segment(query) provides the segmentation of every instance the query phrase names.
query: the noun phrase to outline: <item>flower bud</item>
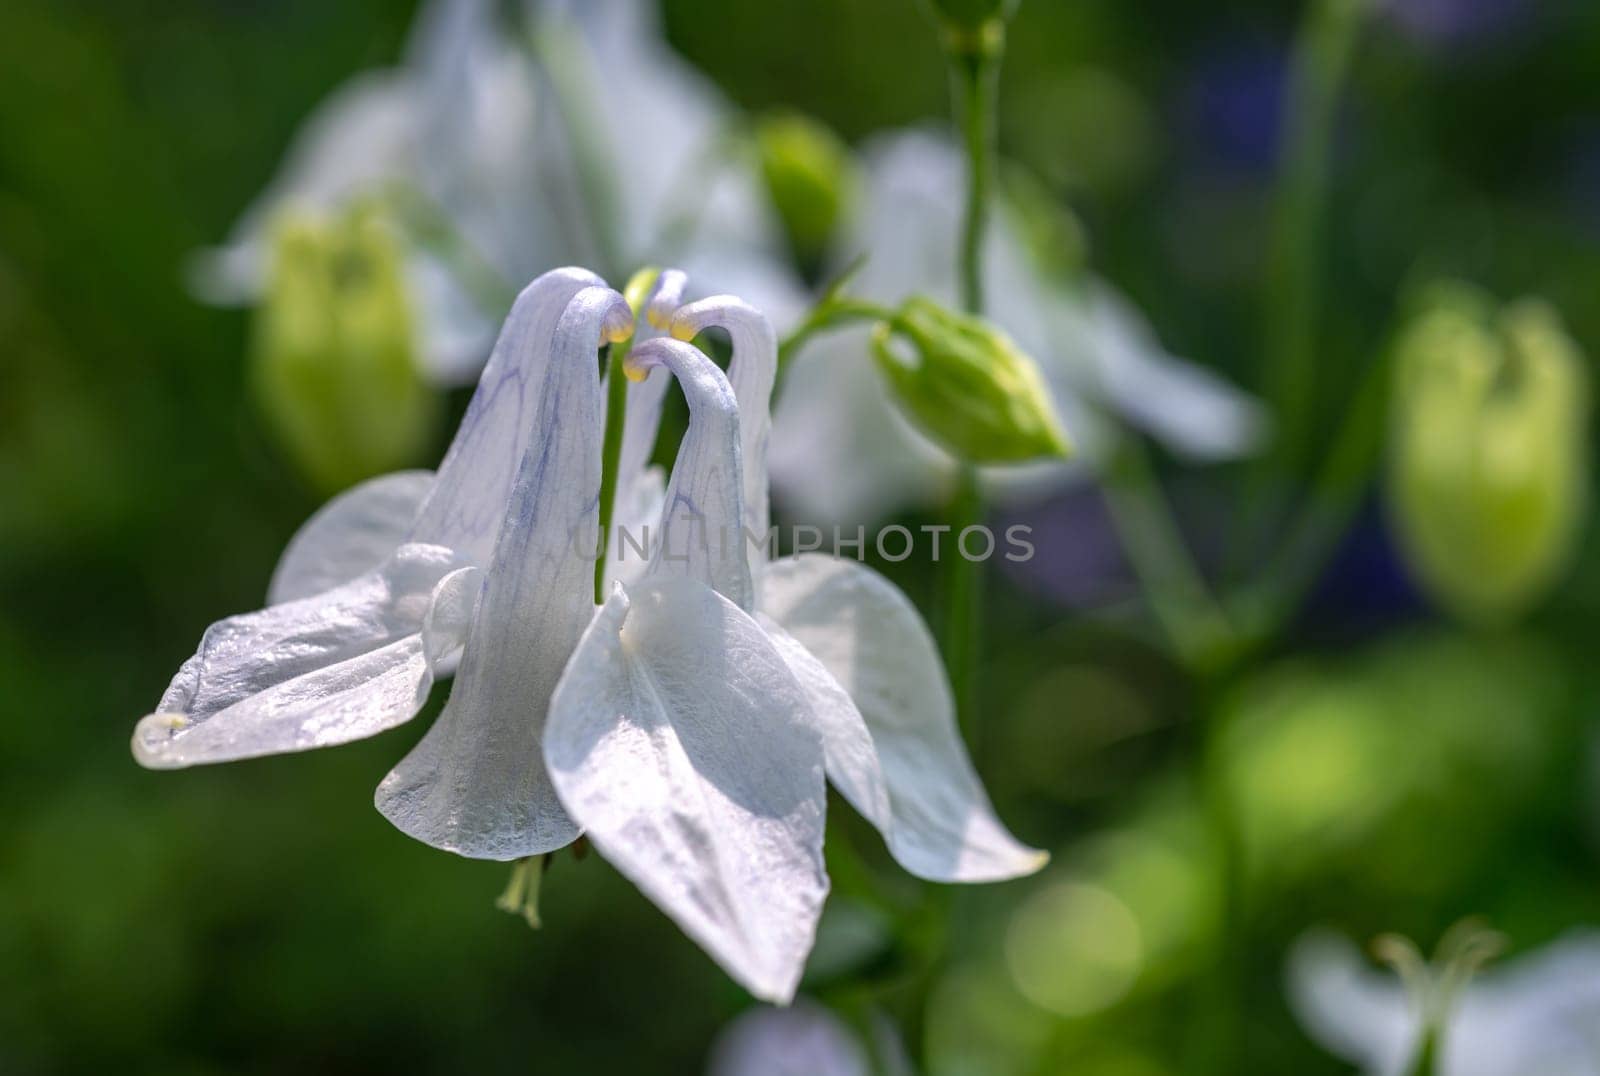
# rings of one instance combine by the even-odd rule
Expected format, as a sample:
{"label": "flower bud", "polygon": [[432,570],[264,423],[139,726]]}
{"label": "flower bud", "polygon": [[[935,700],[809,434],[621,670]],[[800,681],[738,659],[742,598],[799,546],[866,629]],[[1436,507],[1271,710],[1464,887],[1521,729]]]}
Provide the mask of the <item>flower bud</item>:
{"label": "flower bud", "polygon": [[1582,358],[1553,309],[1541,302],[1526,299],[1497,312],[1487,298],[1461,286],[1439,290],[1403,332],[1397,345],[1392,423],[1391,499],[1403,549],[1419,581],[1442,605],[1473,621],[1506,621],[1532,605],[1560,575],[1569,557],[1586,507],[1588,384]]}
{"label": "flower bud", "polygon": [[253,388],[267,422],[295,466],[320,493],[331,493],[369,477],[413,463],[432,431],[437,401],[419,377],[416,323],[405,283],[398,241],[385,223],[370,212],[358,211],[330,221],[287,216],[277,225],[266,293],[254,325]]}
{"label": "flower bud", "polygon": [[756,128],[756,143],[765,184],[793,252],[802,265],[815,266],[821,262],[850,199],[855,179],[849,149],[827,126],[797,113],[779,113],[764,118]]}
{"label": "flower bud", "polygon": [[949,310],[928,299],[914,298],[904,303],[892,321],[880,323],[873,332],[873,356],[899,405],[917,427],[958,458],[973,464],[1013,463],[1068,454],[1068,444],[1049,391],[1036,365],[1006,334],[985,320]]}
{"label": "flower bud", "polygon": [[1017,0],[928,0],[935,16],[951,34],[978,35],[998,32],[1013,15],[1017,6]]}

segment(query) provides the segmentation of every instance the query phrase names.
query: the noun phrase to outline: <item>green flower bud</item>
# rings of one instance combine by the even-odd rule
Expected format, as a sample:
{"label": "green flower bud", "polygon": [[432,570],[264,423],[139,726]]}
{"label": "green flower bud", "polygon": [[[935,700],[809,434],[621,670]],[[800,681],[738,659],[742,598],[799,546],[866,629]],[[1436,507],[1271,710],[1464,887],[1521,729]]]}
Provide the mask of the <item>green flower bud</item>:
{"label": "green flower bud", "polygon": [[[973,464],[1015,463],[1046,457],[1066,457],[1070,449],[1049,391],[1034,361],[1020,350],[1006,334],[985,320],[949,310],[926,298],[909,299],[891,321],[880,323],[873,332],[873,355],[898,404],[916,426],[958,458]],[[909,344],[909,356],[896,343]]]}
{"label": "green flower bud", "polygon": [[763,177],[793,252],[802,265],[815,266],[821,262],[851,198],[855,179],[849,148],[825,125],[796,113],[779,113],[764,118],[756,128],[756,141]]}
{"label": "green flower bud", "polygon": [[331,222],[288,216],[277,225],[266,294],[254,324],[253,387],[266,421],[293,463],[320,493],[332,493],[366,478],[414,463],[432,432],[438,401],[419,378],[417,329],[405,282],[398,241],[388,226],[371,212],[357,211]]}
{"label": "green flower bud", "polygon": [[1482,622],[1508,620],[1532,605],[1563,572],[1586,508],[1589,395],[1584,361],[1552,308],[1528,299],[1497,311],[1485,296],[1458,286],[1438,290],[1403,332],[1397,344],[1391,446],[1391,498],[1402,546],[1418,579],[1441,604],[1465,618]]}
{"label": "green flower bud", "polygon": [[1014,15],[1018,0],[928,0],[936,16],[949,30],[971,33],[983,31],[992,26],[1003,26]]}

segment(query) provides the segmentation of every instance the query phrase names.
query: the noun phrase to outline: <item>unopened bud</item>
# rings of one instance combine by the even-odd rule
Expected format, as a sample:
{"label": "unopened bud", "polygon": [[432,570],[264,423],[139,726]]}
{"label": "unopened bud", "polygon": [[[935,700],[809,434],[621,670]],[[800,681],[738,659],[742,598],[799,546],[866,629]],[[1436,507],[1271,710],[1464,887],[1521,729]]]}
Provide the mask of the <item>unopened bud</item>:
{"label": "unopened bud", "polygon": [[1475,621],[1502,621],[1516,616],[1540,598],[1566,567],[1586,507],[1589,394],[1583,359],[1552,308],[1528,299],[1498,311],[1486,297],[1460,286],[1439,290],[1404,331],[1397,345],[1392,427],[1391,494],[1402,545],[1418,579],[1442,605]]}
{"label": "unopened bud", "polygon": [[365,211],[327,221],[288,216],[277,225],[267,291],[254,326],[254,390],[268,423],[294,464],[320,492],[331,493],[366,478],[414,463],[432,431],[437,401],[418,376],[417,327],[407,292],[398,241],[383,221]]}
{"label": "unopened bud", "polygon": [[792,250],[802,265],[817,266],[823,259],[851,197],[855,179],[849,149],[827,126],[797,113],[781,113],[765,117],[756,128],[756,142],[765,183]]}
{"label": "unopened bud", "polygon": [[873,332],[873,356],[900,407],[921,430],[961,460],[976,464],[1014,463],[1069,454],[1068,444],[1049,391],[1034,361],[1019,349],[1009,336],[985,320],[946,309],[928,299],[914,298],[904,303],[892,321],[879,324]]}

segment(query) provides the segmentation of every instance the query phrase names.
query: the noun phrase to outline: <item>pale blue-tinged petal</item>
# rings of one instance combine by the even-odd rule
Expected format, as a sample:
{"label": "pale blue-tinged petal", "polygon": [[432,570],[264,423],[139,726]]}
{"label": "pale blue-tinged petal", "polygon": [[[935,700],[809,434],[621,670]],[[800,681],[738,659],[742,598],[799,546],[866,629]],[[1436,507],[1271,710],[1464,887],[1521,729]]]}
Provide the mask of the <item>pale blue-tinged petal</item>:
{"label": "pale blue-tinged petal", "polygon": [[1089,326],[1083,335],[1106,397],[1120,413],[1183,456],[1200,462],[1238,458],[1260,447],[1267,421],[1259,403],[1205,368],[1169,355],[1142,314],[1124,297],[1105,284],[1091,281],[1080,301]]}
{"label": "pale blue-tinged petal", "polygon": [[661,523],[648,573],[686,576],[713,588],[743,609],[753,609],[754,592],[749,564],[743,553],[742,507],[743,485],[740,457],[740,414],[730,383],[720,369],[696,347],[674,339],[658,338],[635,346],[627,359],[630,370],[647,370],[660,365],[670,371],[683,390],[690,414],[689,426],[680,445],[667,488]]}
{"label": "pale blue-tinged petal", "polygon": [[421,742],[381,783],[375,796],[378,809],[405,833],[433,846],[475,858],[508,860],[553,850],[571,842],[579,832],[560,805],[541,762],[540,748],[550,696],[575,645],[593,615],[593,552],[597,531],[603,425],[596,350],[602,341],[625,336],[633,321],[625,300],[611,289],[595,287],[579,292],[558,321],[547,359],[528,383],[530,435],[510,495],[449,703]]}
{"label": "pale blue-tinged petal", "polygon": [[549,369],[552,335],[569,303],[582,289],[603,284],[598,277],[584,269],[565,268],[549,271],[530,283],[519,295],[507,319],[457,433],[438,471],[438,478],[420,512],[411,536],[414,540],[435,542],[457,549],[473,563],[487,564],[524,454],[534,435],[536,410],[544,404],[539,395]]}
{"label": "pale blue-tinged petal", "polygon": [[865,1049],[849,1027],[823,1007],[802,997],[784,1009],[764,1006],[748,1009],[718,1035],[708,1068],[709,1076],[869,1076],[872,1072]]}
{"label": "pale blue-tinged petal", "polygon": [[354,579],[378,567],[404,541],[435,478],[432,471],[416,470],[388,474],[366,481],[334,497],[307,520],[290,540],[276,567],[268,591],[268,605],[275,605],[315,595]]}
{"label": "pale blue-tinged petal", "polygon": [[[891,808],[887,828],[870,799],[854,791],[850,798],[883,832],[893,855],[908,871],[930,880],[960,882],[994,881],[1033,873],[1047,861],[1048,855],[1020,844],[997,818],[961,740],[951,694],[935,644],[915,608],[898,589],[865,566],[826,555],[804,554],[772,562],[763,578],[760,609],[803,646],[844,689],[870,733]],[[810,697],[824,731],[854,728],[837,692],[817,688],[815,676],[809,676]],[[844,792],[856,782],[842,773],[835,778]],[[850,757],[858,762],[859,747],[850,744]]]}
{"label": "pale blue-tinged petal", "polygon": [[649,466],[631,476],[621,474],[615,507],[610,549],[605,568],[604,593],[616,583],[632,584],[645,576],[653,553],[652,539],[658,535],[665,504],[665,474],[661,466]]}
{"label": "pale blue-tinged petal", "polygon": [[[183,665],[153,714],[139,721],[132,743],[139,763],[154,768],[172,768],[332,745],[370,736],[410,719],[425,701],[434,671],[429,659],[453,651],[463,625],[450,611],[459,607],[460,565],[448,549],[406,544],[377,569],[332,591],[219,622],[207,630],[198,653]],[[430,613],[440,601],[448,611],[434,630]]]}
{"label": "pale blue-tinged petal", "polygon": [[[719,327],[729,334],[732,352],[727,375],[738,406],[743,497],[742,502],[743,527],[752,535],[765,536],[770,519],[767,456],[771,426],[770,405],[777,365],[778,342],[771,321],[755,308],[733,296],[713,296],[677,309],[669,327],[673,337],[687,342],[709,327]],[[753,577],[759,588],[759,573],[766,560],[767,543],[761,539],[743,541]]]}
{"label": "pale blue-tinged petal", "polygon": [[828,888],[822,857],[825,799],[822,753],[806,699],[758,624],[735,605],[695,580],[651,577],[628,593],[618,587],[585,634],[556,691],[545,741],[545,756],[562,801],[601,853],[671,917],[731,975],[759,998],[785,1003],[793,997]]}

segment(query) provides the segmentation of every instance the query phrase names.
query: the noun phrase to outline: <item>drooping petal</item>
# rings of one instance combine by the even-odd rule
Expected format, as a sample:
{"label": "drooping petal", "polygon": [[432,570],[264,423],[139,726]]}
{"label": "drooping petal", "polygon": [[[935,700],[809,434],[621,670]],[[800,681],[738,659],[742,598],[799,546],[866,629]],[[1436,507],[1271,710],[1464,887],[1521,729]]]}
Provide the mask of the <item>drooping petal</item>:
{"label": "drooping petal", "polygon": [[[760,607],[818,660],[848,694],[870,733],[892,812],[885,835],[892,853],[908,871],[930,880],[972,882],[997,880],[1033,873],[1047,860],[1047,854],[1020,845],[997,818],[960,738],[950,691],[934,642],[914,607],[898,589],[864,566],[834,557],[804,554],[772,562],[764,576]],[[815,677],[806,677],[824,730],[849,728],[853,723],[834,692],[815,687]],[[873,816],[872,801],[856,791],[851,800],[882,830],[882,819]],[[836,778],[843,792],[857,786],[858,779],[842,772]],[[858,763],[858,747],[847,755]]]}
{"label": "drooping petal", "polygon": [[332,745],[370,736],[410,719],[425,701],[433,673],[429,658],[454,650],[458,618],[446,615],[431,643],[426,628],[436,602],[457,608],[460,566],[448,549],[407,544],[376,570],[321,595],[221,621],[206,632],[198,653],[183,665],[154,713],[139,722],[132,742],[140,764],[155,768],[173,768]]}
{"label": "drooping petal", "polygon": [[[729,333],[732,347],[728,376],[739,410],[740,441],[743,497],[742,503],[743,525],[750,534],[764,537],[770,520],[767,454],[771,426],[770,404],[777,366],[777,337],[771,323],[761,312],[733,296],[716,296],[681,307],[673,317],[669,330],[676,339],[689,341],[710,326],[720,327]],[[759,573],[766,560],[767,543],[760,538],[743,541],[753,577],[759,587]]]}
{"label": "drooping petal", "polygon": [[602,435],[600,388],[595,354],[600,341],[626,335],[633,318],[621,296],[607,288],[588,288],[576,295],[556,326],[549,361],[539,365],[540,377],[528,384],[531,431],[495,546],[451,698],[424,740],[383,780],[376,793],[377,808],[404,832],[430,845],[471,857],[506,860],[554,850],[570,842],[579,833],[557,799],[541,761],[540,748],[550,696],[577,641],[593,615],[593,548],[597,537]]}
{"label": "drooping petal", "polygon": [[825,805],[822,753],[807,701],[757,623],[731,602],[693,580],[652,577],[631,592],[615,591],[579,644],[553,699],[544,753],[563,803],[605,857],[666,912],[732,976],[760,998],[790,1001],[810,948],[828,884],[821,854]]}
{"label": "drooping petal", "polygon": [[603,284],[595,275],[583,269],[563,268],[545,273],[523,289],[510,312],[457,433],[438,471],[438,478],[422,508],[412,532],[412,540],[436,542],[458,550],[473,563],[487,564],[521,463],[533,436],[536,412],[551,356],[550,341],[564,310],[582,289]]}
{"label": "drooping petal", "polygon": [[679,448],[665,496],[660,532],[648,574],[683,575],[711,587],[745,610],[753,609],[754,593],[749,565],[743,552],[742,511],[743,486],[740,456],[740,413],[727,377],[700,350],[678,340],[659,338],[634,347],[627,360],[631,368],[667,367],[682,388],[690,411],[690,423]]}
{"label": "drooping petal", "polygon": [[402,543],[435,479],[432,471],[417,470],[392,473],[369,480],[335,497],[310,517],[289,542],[276,567],[267,595],[271,606],[322,593],[377,568]]}

